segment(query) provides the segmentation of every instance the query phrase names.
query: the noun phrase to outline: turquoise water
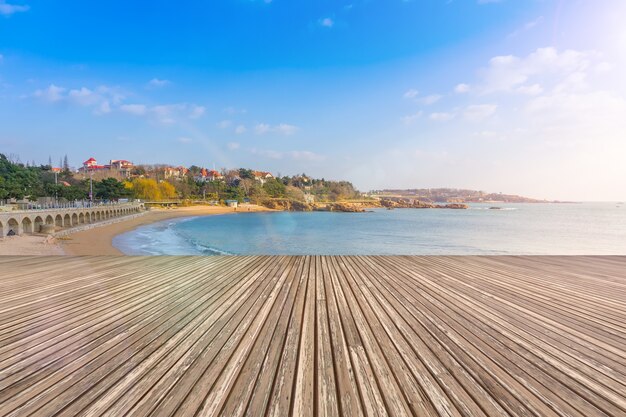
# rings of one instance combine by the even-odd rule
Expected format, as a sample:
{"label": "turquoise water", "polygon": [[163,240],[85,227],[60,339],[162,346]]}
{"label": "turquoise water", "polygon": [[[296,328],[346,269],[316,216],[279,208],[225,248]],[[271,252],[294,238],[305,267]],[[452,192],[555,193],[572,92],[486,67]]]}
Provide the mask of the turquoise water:
{"label": "turquoise water", "polygon": [[434,255],[501,254],[613,254],[626,255],[626,204],[608,203],[585,203],[581,204],[502,204],[502,210],[489,210],[489,205],[473,204],[469,210],[403,209],[390,210],[378,209],[363,213],[335,213],[323,212],[301,213],[280,212],[262,213],[242,213],[171,220],[142,227],[114,238],[114,245],[126,254],[137,255],[288,254],[334,254],[357,255],[377,254]]}

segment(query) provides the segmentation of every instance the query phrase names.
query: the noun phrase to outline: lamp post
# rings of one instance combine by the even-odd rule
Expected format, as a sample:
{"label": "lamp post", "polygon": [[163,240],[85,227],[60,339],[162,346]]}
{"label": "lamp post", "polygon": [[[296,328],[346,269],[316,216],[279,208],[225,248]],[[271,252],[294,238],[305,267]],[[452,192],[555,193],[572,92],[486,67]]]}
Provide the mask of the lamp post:
{"label": "lamp post", "polygon": [[56,171],[54,171],[55,179],[55,206],[58,206],[58,188],[57,190],[58,182],[58,172]]}
{"label": "lamp post", "polygon": [[90,171],[90,191],[89,195],[90,199],[90,206],[93,206],[93,180],[92,182],[93,173],[94,172]]}

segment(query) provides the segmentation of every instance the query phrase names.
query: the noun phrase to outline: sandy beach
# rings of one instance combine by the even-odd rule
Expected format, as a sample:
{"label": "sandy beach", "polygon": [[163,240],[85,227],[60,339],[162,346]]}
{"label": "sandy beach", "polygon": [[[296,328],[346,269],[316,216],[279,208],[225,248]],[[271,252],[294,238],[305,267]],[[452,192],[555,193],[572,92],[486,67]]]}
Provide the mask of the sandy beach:
{"label": "sandy beach", "polygon": [[38,255],[42,256],[57,255],[63,255],[64,253],[63,249],[54,238],[50,240],[43,236],[29,235],[17,236],[7,237],[0,239],[0,255],[21,256],[25,256]]}
{"label": "sandy beach", "polygon": [[109,255],[124,255],[112,245],[112,241],[115,236],[133,230],[137,227],[173,218],[197,216],[265,211],[272,211],[264,207],[253,205],[245,205],[239,207],[236,212],[233,208],[220,206],[198,206],[167,209],[152,209],[141,216],[111,224],[107,224],[87,230],[76,232],[64,237],[52,240],[43,236],[29,235],[0,239],[0,255]]}

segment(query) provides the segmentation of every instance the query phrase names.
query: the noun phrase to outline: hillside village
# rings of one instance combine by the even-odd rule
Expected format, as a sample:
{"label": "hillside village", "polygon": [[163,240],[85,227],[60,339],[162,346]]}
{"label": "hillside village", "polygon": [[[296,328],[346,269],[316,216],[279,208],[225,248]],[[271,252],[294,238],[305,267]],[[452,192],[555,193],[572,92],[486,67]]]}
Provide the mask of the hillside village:
{"label": "hillside village", "polygon": [[244,168],[216,170],[194,165],[187,167],[180,166],[136,164],[124,159],[112,160],[105,164],[101,163],[94,157],[88,157],[78,169],[70,167],[65,156],[60,167],[48,165],[23,164],[8,160],[6,156],[0,154],[0,200],[21,200],[36,202],[91,200],[107,201],[132,198],[136,198],[157,203],[172,200],[202,201],[214,204],[224,204],[230,202],[249,202],[279,209],[306,209],[307,205],[358,199],[361,195],[350,182],[316,179],[304,174],[285,176],[275,175],[269,172]]}

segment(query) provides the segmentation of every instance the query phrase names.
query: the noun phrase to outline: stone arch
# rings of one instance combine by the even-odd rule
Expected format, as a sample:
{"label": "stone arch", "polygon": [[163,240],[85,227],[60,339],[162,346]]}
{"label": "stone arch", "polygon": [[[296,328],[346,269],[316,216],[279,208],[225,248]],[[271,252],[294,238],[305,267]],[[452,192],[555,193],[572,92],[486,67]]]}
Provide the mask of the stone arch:
{"label": "stone arch", "polygon": [[52,215],[48,215],[45,220],[45,224],[48,225],[54,225],[55,223],[54,219]]}
{"label": "stone arch", "polygon": [[70,227],[72,226],[71,219],[70,215],[66,213],[63,219],[63,226],[66,227]]}
{"label": "stone arch", "polygon": [[95,222],[96,220],[96,215],[95,211],[92,211],[91,214],[91,222]]}
{"label": "stone arch", "polygon": [[77,214],[78,213],[73,213],[72,216],[72,225],[74,226],[78,224],[79,222],[79,218]]}
{"label": "stone arch", "polygon": [[25,216],[22,221],[22,229],[23,233],[33,234],[33,223],[31,219],[29,217]]}
{"label": "stone arch", "polygon": [[7,223],[7,235],[11,230],[17,235],[21,235],[22,231],[21,230],[20,224],[18,222],[15,218],[10,218]]}
{"label": "stone arch", "polygon": [[37,216],[34,221],[33,230],[36,234],[37,233],[41,232],[41,229],[44,224],[45,224],[43,219],[41,216]]}
{"label": "stone arch", "polygon": [[99,221],[101,220],[101,213],[102,212],[98,211],[96,213],[96,220]]}
{"label": "stone arch", "polygon": [[61,214],[57,214],[55,218],[55,226],[61,228],[63,227],[63,218]]}
{"label": "stone arch", "polygon": [[85,222],[85,217],[84,213],[81,212],[78,217],[78,220],[79,224],[84,224]]}
{"label": "stone arch", "polygon": [[3,238],[4,236],[4,226],[1,220],[0,223],[0,238]]}
{"label": "stone arch", "polygon": [[86,212],[85,215],[85,222],[87,223],[91,223],[91,216],[89,212]]}

